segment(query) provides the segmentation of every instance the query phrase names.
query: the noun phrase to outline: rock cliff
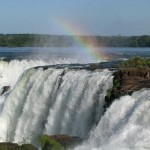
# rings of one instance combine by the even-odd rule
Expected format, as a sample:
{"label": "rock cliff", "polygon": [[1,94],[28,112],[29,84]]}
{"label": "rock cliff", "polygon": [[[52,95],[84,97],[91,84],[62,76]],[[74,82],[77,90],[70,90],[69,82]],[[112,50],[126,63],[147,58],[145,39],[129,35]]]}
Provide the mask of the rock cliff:
{"label": "rock cliff", "polygon": [[126,95],[130,95],[134,92],[142,89],[143,88],[150,88],[150,69],[142,70],[144,69],[134,68],[127,68],[125,69],[120,69],[112,74],[114,75],[113,84],[113,88],[108,90],[107,92],[107,96],[105,97],[105,101],[106,103],[104,107],[107,109],[115,99],[120,97],[121,96]]}

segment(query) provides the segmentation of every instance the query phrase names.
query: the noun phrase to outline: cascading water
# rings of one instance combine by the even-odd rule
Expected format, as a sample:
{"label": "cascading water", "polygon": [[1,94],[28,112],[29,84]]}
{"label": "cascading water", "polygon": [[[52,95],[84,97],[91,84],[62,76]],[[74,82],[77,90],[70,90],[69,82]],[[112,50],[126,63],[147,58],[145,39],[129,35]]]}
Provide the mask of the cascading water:
{"label": "cascading water", "polygon": [[107,111],[95,129],[91,132],[90,137],[84,144],[74,149],[77,150],[123,150],[121,149],[130,150],[145,150],[150,149],[150,96],[150,90],[146,89],[138,92],[133,93],[132,96],[125,96],[120,98],[120,100],[116,100]]}
{"label": "cascading water", "polygon": [[99,70],[91,71],[84,68],[84,65],[73,68],[69,67],[66,65],[58,65],[51,67],[42,67],[34,68],[24,71],[27,69],[39,65],[44,65],[49,64],[43,61],[31,61],[23,60],[21,61],[15,60],[8,63],[4,61],[0,61],[0,88],[7,85],[11,86],[13,90],[9,94],[5,94],[0,97],[0,103],[5,104],[0,106],[0,141],[8,141],[20,143],[29,142],[36,144],[39,136],[44,133],[49,135],[60,134],[67,134],[73,136],[79,136],[83,138],[90,138],[80,146],[76,147],[75,150],[110,150],[125,149],[134,150],[150,149],[150,128],[149,124],[150,120],[150,115],[149,111],[150,105],[150,90],[146,89],[133,93],[132,96],[124,96],[114,102],[106,112],[104,116],[103,115],[104,97],[108,88],[112,87],[112,72],[107,70]]}
{"label": "cascading water", "polygon": [[[23,72],[27,69],[31,68],[31,67],[47,65],[49,63],[41,60],[12,60],[9,62],[1,60],[0,61],[0,94],[1,94],[2,88],[5,86],[10,86],[10,90],[12,90],[14,87],[18,79]],[[0,113],[1,113],[3,106],[5,100],[7,95],[5,94],[3,95],[0,95]]]}
{"label": "cascading water", "polygon": [[16,82],[21,74],[27,69],[31,68],[32,67],[39,66],[48,65],[48,62],[45,62],[41,60],[20,60],[22,61],[16,60],[11,60],[10,62],[4,61],[1,60],[0,63],[0,88],[2,88],[4,86],[8,85],[12,87],[16,84]]}
{"label": "cascading water", "polygon": [[46,133],[50,135],[59,134],[66,134],[74,136],[87,137],[90,131],[99,121],[103,113],[104,99],[108,88],[112,87],[112,72],[108,70],[98,70],[92,71],[84,69],[81,67],[75,68],[77,69],[63,68],[63,67],[58,69],[54,67],[49,67],[47,68],[41,67],[30,69],[23,73],[12,92],[8,95],[5,101],[4,107],[1,113],[0,118],[0,131],[1,141],[24,142],[24,141],[29,142],[36,143],[38,138],[42,133]]}
{"label": "cascading water", "polygon": [[[44,60],[29,60],[25,59],[21,60],[12,60],[8,62],[3,60],[0,60],[0,93],[1,95],[1,91],[4,86],[8,86],[12,87],[9,89],[13,89],[18,79],[23,72],[28,69],[34,67],[39,66],[43,66],[51,64],[51,65],[62,64],[69,64],[77,62],[73,59],[66,59],[60,58],[54,59],[50,58],[52,59],[46,61]],[[0,98],[0,112],[2,111],[4,100],[6,99],[6,95],[2,95]],[[83,63],[82,61],[81,63]]]}
{"label": "cascading water", "polygon": [[89,139],[79,146],[74,149],[77,150],[118,150],[123,149],[130,150],[137,149],[141,150],[150,149],[150,128],[149,124],[150,120],[150,114],[149,110],[150,106],[150,90],[146,89],[134,93],[130,96],[124,96],[114,102],[106,112],[104,116],[102,116],[103,113],[104,99],[107,89],[112,87],[112,72],[107,70],[99,70],[91,71],[86,69],[85,65],[69,67],[66,65],[57,65],[53,66],[32,68],[26,71],[21,75],[22,72],[27,69],[34,66],[49,64],[42,61],[28,61],[24,60],[20,61],[15,60],[8,62],[0,61],[0,88],[6,85],[10,85],[13,89],[9,94],[5,94],[0,97],[0,103],[4,103],[4,108],[1,104],[0,119],[0,141],[8,141],[20,143],[29,142],[36,144],[40,135],[44,133],[49,135],[60,134],[67,134],[73,136],[78,136],[84,138],[90,137]]}
{"label": "cascading water", "polygon": [[17,81],[20,75],[26,70],[33,67],[38,66],[43,66],[51,64],[51,65],[62,64],[68,64],[75,63],[76,61],[72,59],[68,59],[59,58],[55,59],[51,59],[47,61],[43,60],[29,60],[25,59],[21,60],[12,60],[8,62],[6,61],[0,60],[0,89],[4,86],[8,85],[12,87],[13,88]]}

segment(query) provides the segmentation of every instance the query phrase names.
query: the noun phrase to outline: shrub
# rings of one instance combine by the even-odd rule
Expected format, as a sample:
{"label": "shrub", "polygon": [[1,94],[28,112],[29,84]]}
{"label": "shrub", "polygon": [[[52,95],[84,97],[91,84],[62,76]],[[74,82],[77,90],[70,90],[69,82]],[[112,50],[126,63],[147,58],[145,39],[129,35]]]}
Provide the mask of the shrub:
{"label": "shrub", "polygon": [[112,93],[112,88],[111,88],[107,90],[107,95],[106,95],[109,99],[111,97]]}
{"label": "shrub", "polygon": [[121,85],[120,81],[118,80],[120,79],[114,79],[113,83],[114,81],[114,88],[118,89]]}
{"label": "shrub", "polygon": [[132,57],[134,58],[130,58],[130,59],[126,61],[121,63],[119,66],[120,69],[134,68],[141,69],[141,70],[148,69],[150,66],[150,59],[144,59],[140,57]]}
{"label": "shrub", "polygon": [[45,134],[43,135],[42,136],[40,140],[40,144],[43,150],[64,150],[63,146],[61,146],[61,144],[57,142],[47,135]]}

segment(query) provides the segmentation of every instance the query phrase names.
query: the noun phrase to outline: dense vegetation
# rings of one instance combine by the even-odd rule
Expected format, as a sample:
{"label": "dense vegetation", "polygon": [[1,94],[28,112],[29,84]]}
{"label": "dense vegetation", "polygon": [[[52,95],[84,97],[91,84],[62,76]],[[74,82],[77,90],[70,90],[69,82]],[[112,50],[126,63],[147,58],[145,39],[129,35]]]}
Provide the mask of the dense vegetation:
{"label": "dense vegetation", "polygon": [[120,70],[125,69],[127,69],[125,70],[132,68],[130,69],[137,68],[135,69],[145,70],[150,68],[150,58],[146,59],[145,59],[141,57],[132,57],[134,58],[130,58],[129,60],[123,62],[119,65],[119,69],[122,69]]}
{"label": "dense vegetation", "polygon": [[44,47],[61,47],[78,46],[78,40],[83,43],[86,44],[90,44],[94,46],[98,46],[115,47],[150,47],[150,36],[145,35],[141,36],[130,36],[132,37],[124,36],[83,36],[79,36],[59,35],[52,35],[32,34],[0,34],[0,47],[31,47],[35,46],[37,47],[41,46],[40,47],[46,46]]}

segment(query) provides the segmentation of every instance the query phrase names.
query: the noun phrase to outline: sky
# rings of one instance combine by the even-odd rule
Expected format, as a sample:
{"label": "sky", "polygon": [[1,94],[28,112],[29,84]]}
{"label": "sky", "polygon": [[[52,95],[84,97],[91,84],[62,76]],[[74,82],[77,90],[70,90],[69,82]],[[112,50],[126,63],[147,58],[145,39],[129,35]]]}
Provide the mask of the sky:
{"label": "sky", "polygon": [[70,35],[74,34],[95,35],[107,36],[118,35],[128,36],[135,35],[150,35],[150,0],[0,0],[0,33],[26,33],[49,34]]}

